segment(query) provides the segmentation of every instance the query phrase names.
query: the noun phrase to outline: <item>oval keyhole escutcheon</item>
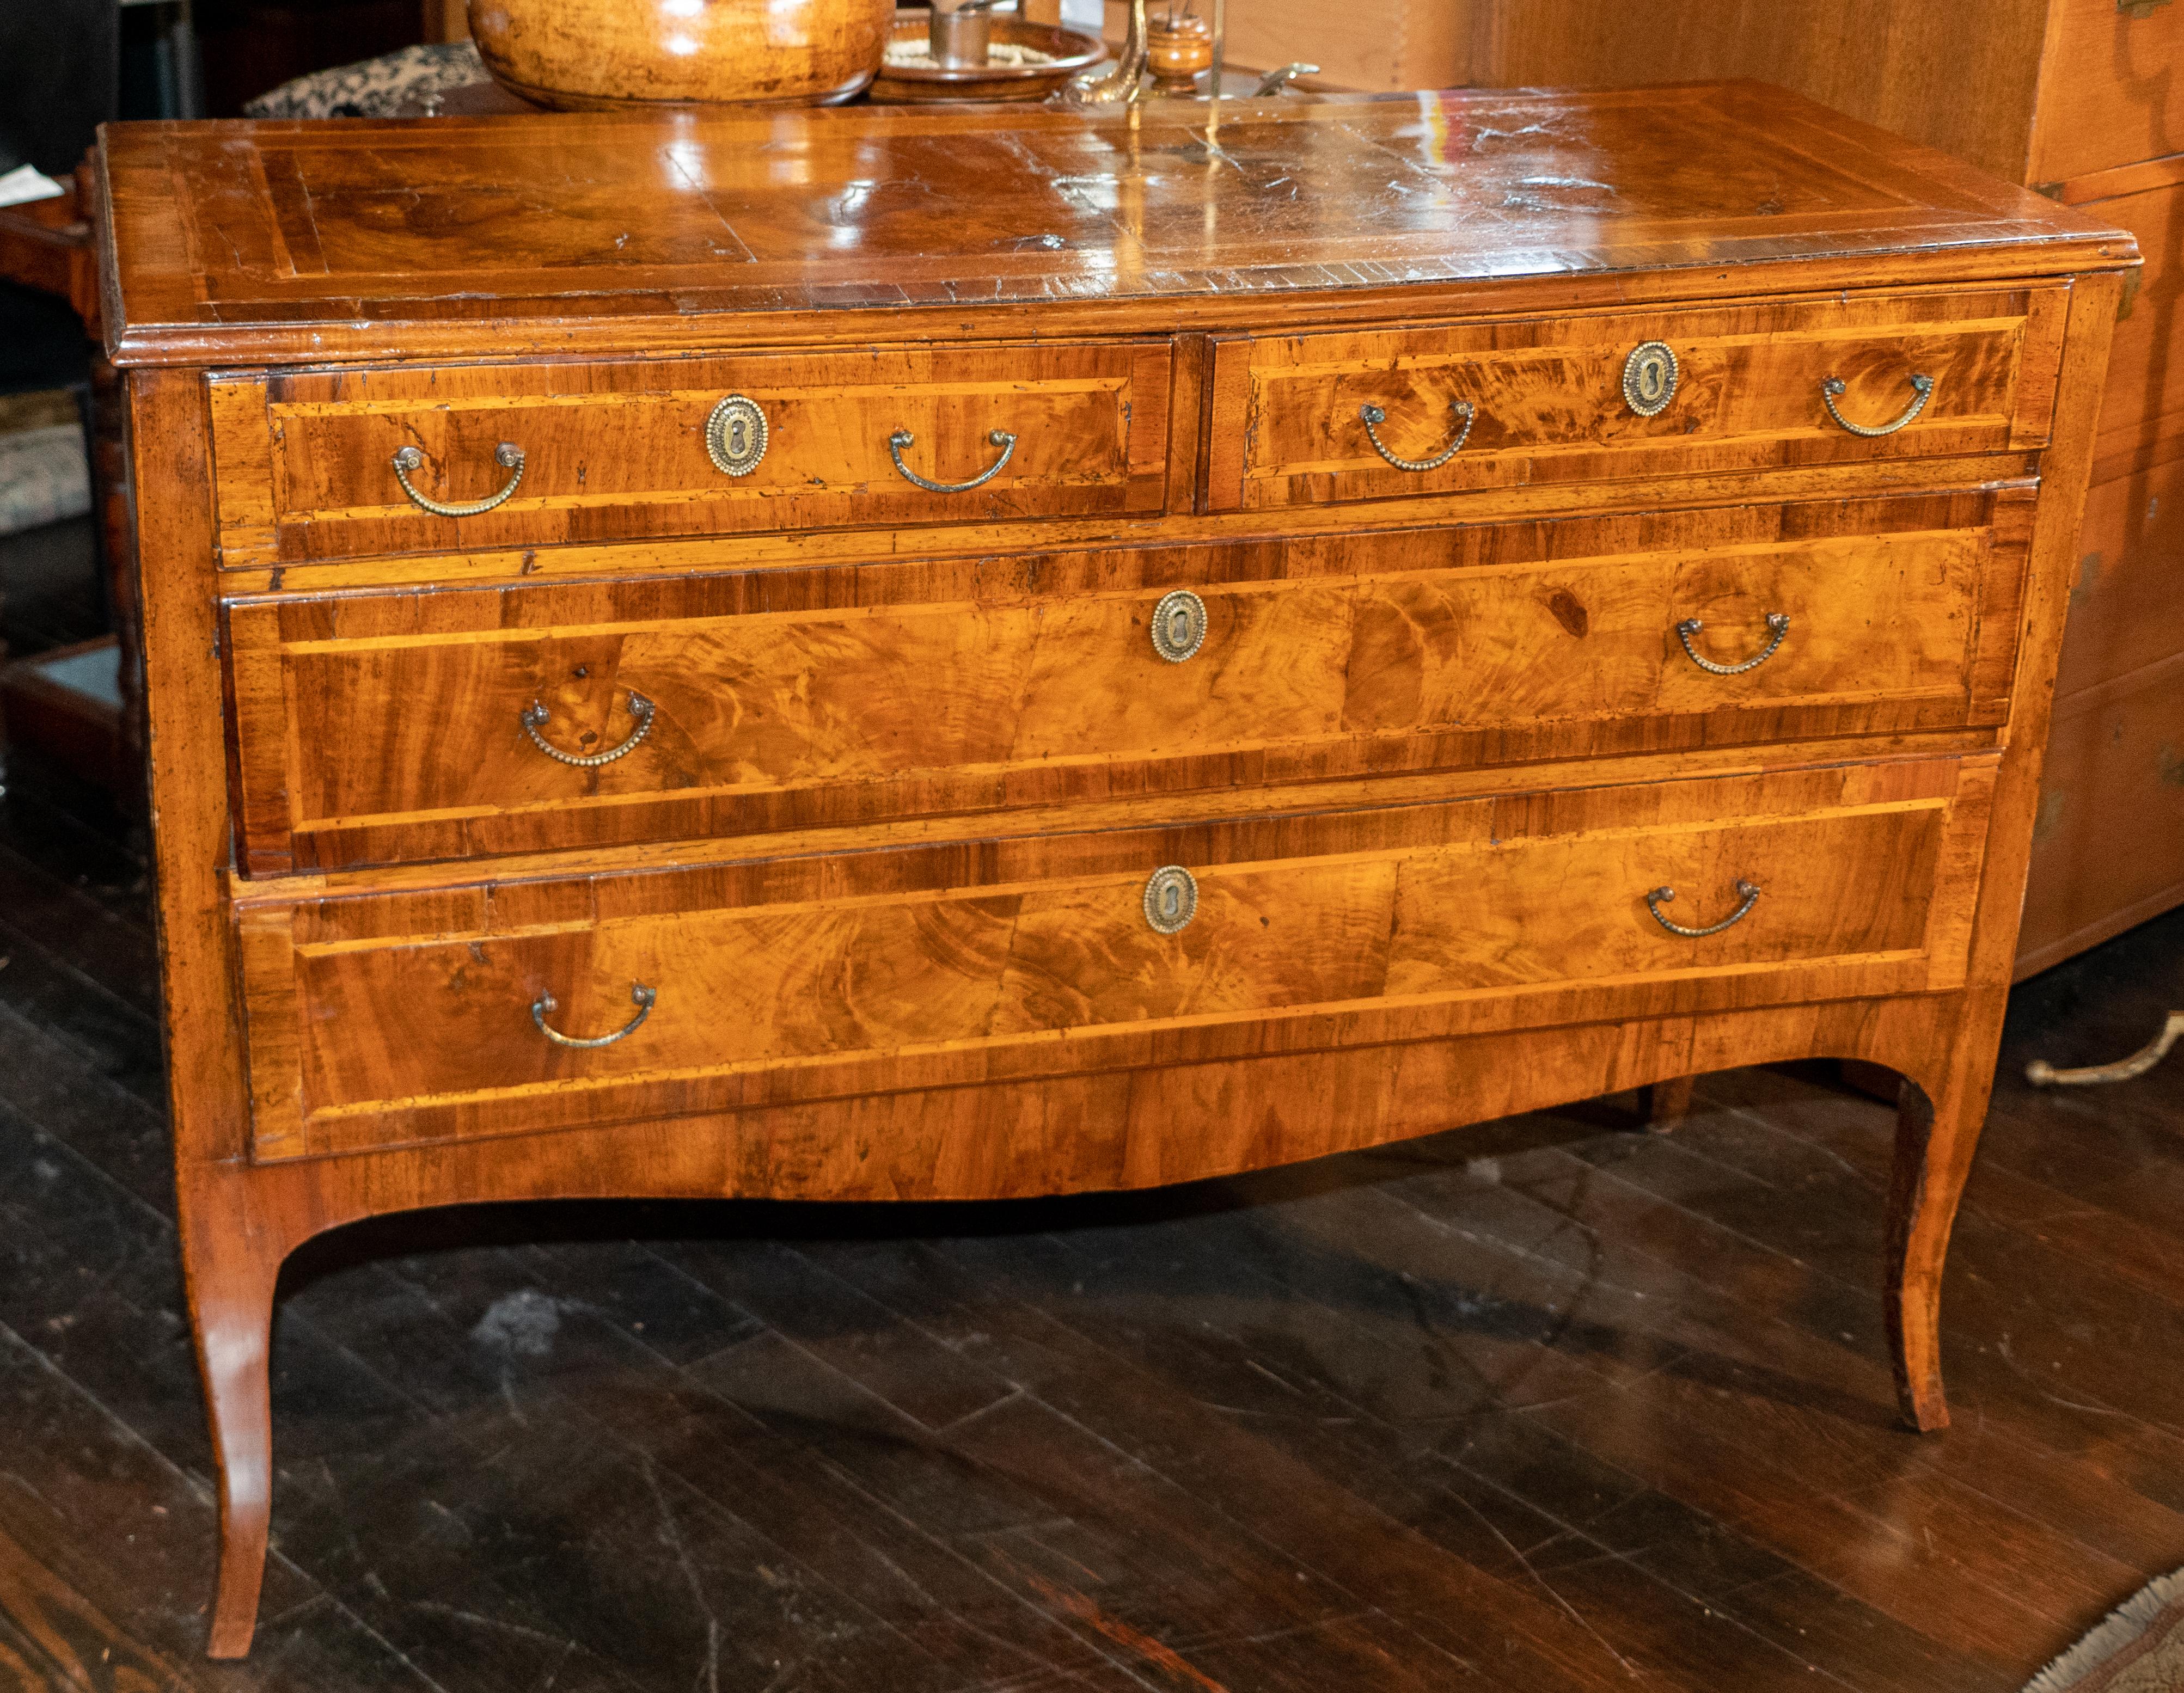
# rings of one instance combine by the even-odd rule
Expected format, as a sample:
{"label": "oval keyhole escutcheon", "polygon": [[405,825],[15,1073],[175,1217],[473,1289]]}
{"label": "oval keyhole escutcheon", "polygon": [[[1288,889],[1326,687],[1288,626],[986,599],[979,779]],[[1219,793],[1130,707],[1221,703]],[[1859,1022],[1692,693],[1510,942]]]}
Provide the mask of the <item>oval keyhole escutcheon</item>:
{"label": "oval keyhole escutcheon", "polygon": [[1206,607],[1201,598],[1189,590],[1177,590],[1166,594],[1155,606],[1151,621],[1151,640],[1157,655],[1169,663],[1182,663],[1195,655],[1204,643],[1207,627]]}
{"label": "oval keyhole escutcheon", "polygon": [[1193,875],[1182,866],[1167,866],[1156,871],[1147,883],[1143,897],[1143,908],[1148,923],[1156,932],[1164,935],[1174,934],[1188,926],[1195,916],[1199,892]]}
{"label": "oval keyhole escutcheon", "polygon": [[705,437],[708,454],[716,468],[730,476],[742,476],[754,471],[765,455],[768,443],[768,428],[764,412],[757,402],[745,396],[733,393],[717,404],[708,419]]}
{"label": "oval keyhole escutcheon", "polygon": [[1680,372],[1674,350],[1663,342],[1652,340],[1635,348],[1627,359],[1621,382],[1626,403],[1637,415],[1651,417],[1664,410],[1673,399]]}

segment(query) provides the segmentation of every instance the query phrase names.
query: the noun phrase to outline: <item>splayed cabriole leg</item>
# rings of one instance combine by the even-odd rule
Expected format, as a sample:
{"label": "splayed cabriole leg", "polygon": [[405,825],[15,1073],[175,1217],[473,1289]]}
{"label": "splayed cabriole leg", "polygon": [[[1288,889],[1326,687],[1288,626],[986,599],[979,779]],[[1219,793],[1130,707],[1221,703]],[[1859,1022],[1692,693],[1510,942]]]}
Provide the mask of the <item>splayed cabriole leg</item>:
{"label": "splayed cabriole leg", "polygon": [[182,1222],[184,1265],[192,1321],[218,1471],[220,1508],[219,1575],[208,1651],[215,1658],[242,1658],[251,1646],[268,1543],[272,1471],[269,1363],[270,1321],[281,1252],[240,1202],[247,1175],[214,1171],[203,1172],[184,1196]]}
{"label": "splayed cabriole leg", "polygon": [[[1942,1076],[1932,1082],[1916,1077],[1902,1089],[1887,1222],[1886,1277],[1884,1306],[1900,1408],[1906,1422],[1923,1433],[1940,1430],[1949,1423],[1940,1361],[1940,1304],[1943,1265],[1956,1212],[1975,1150],[1992,1088],[1992,1040],[1962,1038]],[[1999,1021],[1999,996],[1974,994],[1967,1012]]]}

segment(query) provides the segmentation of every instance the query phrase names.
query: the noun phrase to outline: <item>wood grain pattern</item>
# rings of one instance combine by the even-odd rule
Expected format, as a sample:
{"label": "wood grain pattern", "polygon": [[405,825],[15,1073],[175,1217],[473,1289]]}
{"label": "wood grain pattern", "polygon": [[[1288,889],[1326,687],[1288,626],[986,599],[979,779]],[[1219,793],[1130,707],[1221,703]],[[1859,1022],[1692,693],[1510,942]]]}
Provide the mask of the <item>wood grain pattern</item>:
{"label": "wood grain pattern", "polygon": [[[1868,296],[1808,306],[1769,304],[1724,311],[1286,337],[1222,348],[1250,365],[1249,410],[1215,421],[1245,441],[1240,485],[1214,488],[1217,505],[1249,509],[1566,479],[1589,480],[1894,455],[1987,450],[2018,442],[2016,387],[2029,298],[2018,292],[1897,300]],[[1668,409],[1650,419],[1631,411],[1620,393],[1624,361],[1641,342],[1669,342],[1681,371]],[[1908,427],[1877,441],[1850,435],[1827,415],[1821,384],[1832,376],[1847,384],[1836,406],[1851,420],[1878,427],[1901,415],[1916,395],[1908,379],[1915,371],[1934,378],[1932,397]],[[1368,404],[1387,414],[1378,432],[1391,454],[1429,460],[1455,438],[1451,403],[1475,408],[1465,446],[1439,469],[1417,473],[1390,466],[1373,446],[1359,413]],[[2045,407],[2024,445],[2044,440]]]}
{"label": "wood grain pattern", "polygon": [[[1140,834],[1042,843],[1036,881],[1011,866],[914,893],[885,859],[782,863],[714,880],[716,893],[580,883],[448,892],[418,933],[393,912],[292,907],[292,954],[269,939],[282,908],[248,907],[242,955],[260,1158],[385,1146],[414,1127],[459,1118],[476,1134],[660,1112],[661,1100],[717,1098],[740,1072],[790,1066],[869,1072],[881,1059],[905,1083],[931,1066],[979,1072],[989,1049],[1016,1048],[1015,1066],[1051,1073],[1115,1062],[1092,1033],[1193,1035],[1277,1015],[1332,1025],[1381,1001],[1423,1030],[1443,1001],[1512,1027],[1552,1013],[1560,989],[1596,982],[1637,1012],[1659,991],[1733,977],[1735,1003],[1866,991],[1915,957],[1925,988],[1959,981],[1992,765],[1966,769],[1869,770],[1562,796],[1393,810],[1273,830],[1240,826],[1208,852],[1185,854],[1199,885],[1197,917],[1178,936],[1158,935],[1139,909],[1147,874],[1181,842]],[[628,1023],[632,983],[660,996],[638,1031],[609,1048],[572,1053],[526,1029],[533,1001],[552,994],[564,1032],[593,1038]],[[1641,896],[1665,884],[1679,888],[1681,920],[1700,926],[1727,915],[1746,877],[1764,890],[1746,922],[1698,942],[1668,934]],[[842,1084],[819,1073],[800,1090],[820,1097]]]}
{"label": "wood grain pattern", "polygon": [[[1767,292],[2070,272],[2128,260],[2103,226],[1776,90],[1730,83],[1583,96],[1503,92],[1235,103],[1224,110],[1219,143],[1233,170],[1178,169],[1203,140],[1195,113],[709,112],[687,117],[671,146],[644,116],[466,119],[348,130],[116,128],[103,155],[114,239],[105,247],[110,347],[121,363],[302,364],[390,359],[565,357],[900,342],[907,310],[947,326],[948,339],[1022,336],[1028,314],[1056,336],[1146,330],[1236,330],[1243,297],[1256,333],[1279,320],[1421,321],[1472,309],[1541,310],[1541,285],[1596,308],[1628,301],[1634,271],[1652,300],[1719,298],[1739,268],[1768,265]],[[264,192],[271,173],[304,191],[287,203]]]}
{"label": "wood grain pattern", "polygon": [[[357,862],[375,846],[399,858],[510,851],[1017,804],[1072,779],[1140,793],[1228,780],[1248,762],[1263,781],[1794,737],[1952,727],[1998,721],[2008,681],[2029,494],[1701,512],[1636,524],[1581,520],[1543,528],[1403,531],[1304,543],[967,562],[931,571],[867,565],[850,583],[855,609],[787,609],[835,597],[838,584],[770,576],[344,599],[325,617],[289,601],[231,609],[227,649],[237,717],[239,833],[254,872]],[[1147,632],[1159,595],[1189,583],[1208,609],[1206,645],[1183,665],[1162,660]],[[596,755],[631,735],[632,693],[656,713],[636,750],[589,771],[556,763],[527,741],[517,720],[536,702],[549,712],[544,737],[571,755]],[[1692,650],[1718,663],[1741,663],[1767,643],[1769,615],[1788,615],[1791,631],[1767,663],[1737,677],[1708,675],[1681,648],[1677,626],[1700,618]]]}
{"label": "wood grain pattern", "polygon": [[[1455,10],[1469,57],[1461,80],[1485,86],[1628,81],[1634,66],[1673,62],[1685,74],[1754,75],[1781,82],[1861,118],[1981,164],[2073,206],[2092,209],[2133,231],[2146,268],[2117,327],[2092,476],[2097,490],[2079,545],[2087,585],[2109,577],[2103,598],[2085,606],[2101,623],[2064,649],[2064,690],[2092,686],[2184,649],[2184,637],[2171,633],[2165,583],[2177,579],[2178,553],[2145,546],[2162,532],[2156,483],[2184,448],[2184,370],[2170,352],[2184,258],[2184,138],[2173,86],[2184,18],[2173,5],[2128,6],[2094,0],[1936,0],[1908,10],[1872,0],[1830,0],[1755,10],[1733,0],[1699,0],[1663,10],[1586,0],[1467,0]],[[2059,907],[2082,888],[2114,882],[2108,866],[2049,851],[2040,855],[2036,902]],[[2080,766],[2081,744],[2059,741],[2053,768],[2059,786],[2113,788],[2112,777]],[[2148,838],[2135,858],[2166,861],[2162,883],[2184,883],[2184,838]],[[2071,930],[2090,938],[2114,932],[2105,918]],[[2055,962],[2052,933],[2026,956]],[[2147,916],[2134,900],[2109,914]]]}
{"label": "wood grain pattern", "polygon": [[[220,1475],[223,1550],[212,1649],[247,1648],[266,1547],[272,1463],[266,1334],[281,1258],[315,1233],[389,1209],[556,1195],[987,1197],[1198,1179],[1737,1064],[1830,1055],[1893,1066],[1915,1084],[1898,1128],[1884,1300],[1905,1417],[1938,1427],[1940,1271],[1992,1078],[2098,391],[2129,237],[1763,89],[1246,104],[1224,118],[1217,156],[1173,116],[890,112],[369,126],[124,127],[106,143],[108,327],[131,384],[181,1240]],[[991,498],[922,517],[865,493],[797,487],[784,529],[689,508],[700,381],[763,364],[821,372],[833,424],[787,419],[782,466],[844,476],[875,394],[943,368],[974,372],[967,428],[994,427],[987,396],[1095,392],[1106,482]],[[1235,372],[1339,340],[1386,365],[1420,336],[1468,359],[1593,359],[1579,383],[1518,383],[1539,434],[1481,457],[1501,482],[1248,504],[1217,479],[1269,459]],[[361,468],[412,429],[455,494],[499,420],[556,419],[536,450],[554,504],[405,531]],[[1950,359],[1930,422],[1841,450],[1776,402],[1828,372],[1796,361],[1864,346],[1847,404],[1862,418],[1906,355]],[[1600,350],[1636,326],[1689,320],[1693,440],[1609,428]],[[604,737],[640,679],[661,693],[660,743],[580,781],[515,738],[526,693],[557,735]],[[1219,617],[1191,665],[1111,664],[1161,593],[1187,584]],[[1687,615],[1707,654],[1741,658],[1779,599],[1793,627],[1777,657],[1741,678],[1705,676],[1670,643]],[[1176,937],[1154,937],[1134,902],[1157,865],[1190,866],[1205,909]],[[1664,883],[1702,925],[1727,914],[1740,877],[1763,889],[1747,918],[1712,937],[1671,936],[1643,899]],[[582,1038],[621,1026],[641,979],[659,998],[625,1041],[578,1052],[547,1041],[530,1008]]]}
{"label": "wood grain pattern", "polygon": [[[650,364],[499,365],[306,373],[215,381],[215,426],[223,471],[222,561],[232,567],[443,549],[758,530],[899,525],[1161,510],[1167,496],[1171,354],[1165,342],[1100,345],[894,350]],[[768,421],[766,454],[751,472],[733,479],[713,465],[704,443],[707,416],[731,393],[756,400]],[[449,503],[487,498],[509,479],[493,453],[503,441],[521,448],[525,461],[516,495],[485,514],[455,519],[421,511],[400,489],[390,460],[405,445],[425,454],[410,479],[426,497]],[[889,437],[904,428],[915,437],[905,461],[932,482],[965,482],[995,461],[994,429],[1017,437],[1004,470],[972,492],[940,495],[915,487],[894,467]]]}
{"label": "wood grain pattern", "polygon": [[869,84],[879,70],[894,13],[893,0],[807,0],[798,5],[738,3],[691,7],[670,0],[485,0],[471,12],[469,33],[495,78],[526,97],[552,107],[580,110],[691,102],[832,102],[851,97]]}

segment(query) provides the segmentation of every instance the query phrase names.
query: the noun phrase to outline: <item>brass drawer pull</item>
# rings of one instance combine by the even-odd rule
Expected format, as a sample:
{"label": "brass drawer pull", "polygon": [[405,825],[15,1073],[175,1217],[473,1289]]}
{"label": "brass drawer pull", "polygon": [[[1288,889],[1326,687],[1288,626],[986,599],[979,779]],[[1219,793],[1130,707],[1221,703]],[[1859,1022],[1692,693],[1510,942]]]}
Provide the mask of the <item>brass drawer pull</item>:
{"label": "brass drawer pull", "polygon": [[466,503],[443,503],[432,499],[416,489],[408,474],[425,464],[425,454],[415,445],[405,445],[393,454],[392,464],[403,491],[418,507],[434,515],[449,517],[473,516],[492,510],[506,501],[515,493],[522,478],[525,464],[525,451],[515,443],[504,442],[495,448],[494,461],[511,471],[506,482],[498,492],[483,500]]}
{"label": "brass drawer pull", "polygon": [[1154,872],[1144,890],[1142,903],[1146,922],[1158,933],[1172,936],[1188,926],[1195,917],[1199,892],[1194,876],[1181,866],[1167,866]]}
{"label": "brass drawer pull", "polygon": [[621,758],[635,749],[647,738],[654,722],[655,706],[649,699],[632,692],[629,699],[629,710],[638,725],[624,741],[610,750],[593,755],[571,755],[552,746],[538,732],[549,720],[549,714],[541,701],[536,700],[519,716],[521,723],[534,745],[549,756],[568,766],[582,768],[595,768]]}
{"label": "brass drawer pull", "polygon": [[1790,620],[1786,614],[1769,613],[1764,620],[1773,635],[1763,649],[1752,657],[1735,665],[1722,665],[1702,656],[1693,647],[1691,637],[1703,629],[1703,621],[1694,617],[1682,621],[1674,627],[1676,633],[1689,659],[1704,671],[1719,676],[1734,676],[1754,670],[1772,656],[1780,647],[1790,629]]}
{"label": "brass drawer pull", "polygon": [[1202,599],[1189,590],[1174,590],[1163,596],[1156,604],[1151,619],[1150,638],[1157,656],[1170,663],[1181,663],[1195,656],[1204,643],[1207,627],[1207,611]]}
{"label": "brass drawer pull", "polygon": [[1729,917],[1712,925],[1701,927],[1688,927],[1677,924],[1662,913],[1661,906],[1675,899],[1674,889],[1664,886],[1650,891],[1644,896],[1648,908],[1658,922],[1670,933],[1684,938],[1695,938],[1713,935],[1730,927],[1750,914],[1760,896],[1760,888],[1747,880],[1739,880],[1734,886],[1742,902]]}
{"label": "brass drawer pull", "polygon": [[900,428],[889,437],[889,446],[895,467],[906,480],[921,488],[939,493],[952,493],[973,490],[999,473],[1011,459],[1017,438],[1014,434],[997,429],[989,432],[989,443],[1003,449],[999,458],[983,471],[966,482],[948,484],[928,480],[910,469],[902,458],[902,449],[914,444],[912,432]]}
{"label": "brass drawer pull", "polygon": [[1846,432],[1864,437],[1875,437],[1891,435],[1906,427],[1920,415],[1931,396],[1935,385],[1934,378],[1922,373],[1914,373],[1908,377],[1915,396],[1903,412],[1892,421],[1880,426],[1865,426],[1847,420],[1837,408],[1835,401],[1847,391],[1842,379],[1832,376],[1821,384],[1824,404],[1830,418]]}
{"label": "brass drawer pull", "polygon": [[566,1035],[548,1026],[545,1018],[558,1008],[558,1002],[550,993],[543,994],[530,1007],[534,1023],[550,1042],[563,1047],[589,1050],[607,1047],[627,1037],[645,1022],[656,1000],[656,990],[641,983],[632,983],[632,1000],[638,1008],[636,1016],[621,1029],[602,1037],[586,1039]]}
{"label": "brass drawer pull", "polygon": [[1450,460],[1464,445],[1475,420],[1474,407],[1468,401],[1452,400],[1450,409],[1462,418],[1462,426],[1452,443],[1432,459],[1418,460],[1406,459],[1390,453],[1377,435],[1377,426],[1385,421],[1386,415],[1382,408],[1371,403],[1361,406],[1359,415],[1375,451],[1388,463],[1397,469],[1410,472],[1430,471]]}

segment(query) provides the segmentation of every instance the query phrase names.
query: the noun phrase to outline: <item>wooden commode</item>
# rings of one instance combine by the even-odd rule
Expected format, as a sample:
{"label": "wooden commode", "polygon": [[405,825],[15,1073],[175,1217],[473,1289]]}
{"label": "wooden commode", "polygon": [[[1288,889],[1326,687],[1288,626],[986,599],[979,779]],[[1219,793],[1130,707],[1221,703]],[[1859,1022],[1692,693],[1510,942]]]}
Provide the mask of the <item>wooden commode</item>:
{"label": "wooden commode", "polygon": [[1985,1110],[2013,955],[2076,526],[2130,237],[1772,88],[1729,83],[1608,95],[1457,94],[1070,113],[902,109],[114,127],[103,144],[106,332],[128,384],[182,1243],[222,1481],[216,1656],[248,1649],[270,1517],[268,1323],[281,1261],[310,1234],[375,1213],[477,1200],[590,1195],[985,1199],[1179,1182],[1264,1167],[1738,1065],[1834,1055],[1907,1076],[1889,1229],[1888,1319],[1907,1417],[1943,1424],[1936,1313],[1943,1250]]}

